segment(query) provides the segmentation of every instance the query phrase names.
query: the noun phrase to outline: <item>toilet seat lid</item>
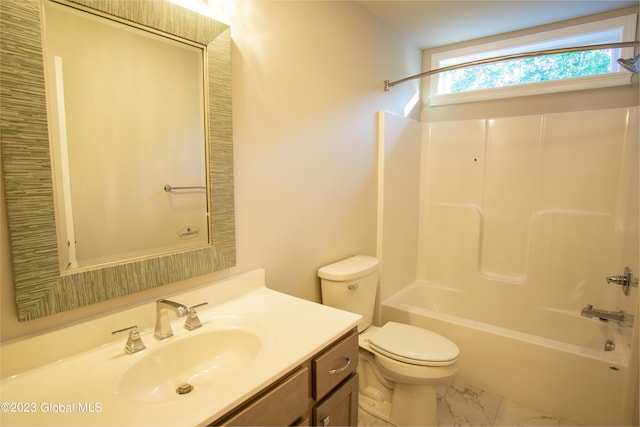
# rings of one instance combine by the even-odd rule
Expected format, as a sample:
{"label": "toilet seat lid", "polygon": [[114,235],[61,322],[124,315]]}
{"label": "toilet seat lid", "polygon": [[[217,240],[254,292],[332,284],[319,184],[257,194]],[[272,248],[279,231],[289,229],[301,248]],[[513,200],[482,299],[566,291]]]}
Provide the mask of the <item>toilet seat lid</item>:
{"label": "toilet seat lid", "polygon": [[417,365],[428,366],[449,365],[453,364],[459,355],[459,349],[455,343],[436,333],[414,326],[392,322],[388,322],[369,338],[370,347],[375,351],[396,360]]}

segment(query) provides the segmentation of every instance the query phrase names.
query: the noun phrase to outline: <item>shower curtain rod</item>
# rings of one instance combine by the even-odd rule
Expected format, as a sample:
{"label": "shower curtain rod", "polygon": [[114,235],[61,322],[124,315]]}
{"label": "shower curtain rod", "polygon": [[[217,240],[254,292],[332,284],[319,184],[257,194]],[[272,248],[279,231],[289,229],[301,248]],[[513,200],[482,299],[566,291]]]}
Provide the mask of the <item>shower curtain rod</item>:
{"label": "shower curtain rod", "polygon": [[523,53],[513,54],[490,58],[472,61],[431,70],[398,80],[392,82],[388,80],[384,80],[384,90],[389,91],[391,87],[404,82],[415,79],[420,78],[439,73],[467,67],[486,64],[496,62],[540,56],[563,53],[592,50],[611,48],[620,48],[631,47],[640,45],[640,41],[636,40],[637,41],[602,44],[574,47],[560,48]]}

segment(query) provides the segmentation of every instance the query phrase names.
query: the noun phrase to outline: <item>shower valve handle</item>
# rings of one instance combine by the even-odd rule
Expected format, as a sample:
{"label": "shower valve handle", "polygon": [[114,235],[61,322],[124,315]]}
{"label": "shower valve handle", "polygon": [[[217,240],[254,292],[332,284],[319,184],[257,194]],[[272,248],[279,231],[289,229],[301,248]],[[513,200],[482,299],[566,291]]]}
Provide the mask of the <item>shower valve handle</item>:
{"label": "shower valve handle", "polygon": [[625,267],[624,274],[622,275],[616,275],[607,277],[607,283],[614,284],[622,286],[623,293],[628,296],[630,292],[630,287],[638,287],[638,278],[633,277],[633,273],[629,267]]}

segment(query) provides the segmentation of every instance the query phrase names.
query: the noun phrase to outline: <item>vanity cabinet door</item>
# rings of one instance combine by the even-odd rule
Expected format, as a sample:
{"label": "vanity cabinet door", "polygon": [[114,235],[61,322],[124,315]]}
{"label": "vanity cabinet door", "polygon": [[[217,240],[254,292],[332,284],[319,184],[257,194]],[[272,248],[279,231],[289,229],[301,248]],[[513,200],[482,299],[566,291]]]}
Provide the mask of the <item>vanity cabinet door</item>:
{"label": "vanity cabinet door", "polygon": [[285,426],[294,424],[307,414],[309,409],[309,370],[306,366],[291,375],[247,406],[238,413],[220,423],[214,425],[235,426]]}
{"label": "vanity cabinet door", "polygon": [[313,393],[314,400],[319,401],[328,393],[357,370],[358,358],[358,333],[354,330],[344,338],[324,352],[313,359],[313,376],[314,380]]}
{"label": "vanity cabinet door", "polygon": [[328,346],[314,357],[305,361],[298,369],[268,387],[209,426],[284,426],[291,425],[308,426],[310,422],[314,425],[346,425],[357,426],[358,384],[356,370],[358,363],[358,332],[353,330]]}
{"label": "vanity cabinet door", "polygon": [[335,390],[326,398],[315,407],[313,411],[313,425],[318,426],[357,426],[358,398],[358,374],[354,373],[349,379]]}

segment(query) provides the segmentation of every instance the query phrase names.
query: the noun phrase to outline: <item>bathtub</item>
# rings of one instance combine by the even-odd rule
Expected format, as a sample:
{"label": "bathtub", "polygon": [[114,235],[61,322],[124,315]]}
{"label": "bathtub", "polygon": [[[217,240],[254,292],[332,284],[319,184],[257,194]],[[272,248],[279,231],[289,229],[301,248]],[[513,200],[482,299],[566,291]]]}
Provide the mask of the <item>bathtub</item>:
{"label": "bathtub", "polygon": [[[397,321],[425,328],[441,334],[455,342],[461,350],[459,375],[481,388],[583,425],[631,425],[637,367],[629,362],[632,357],[632,329],[581,317],[579,311],[572,312],[546,307],[515,307],[511,304],[500,310],[482,305],[469,293],[445,286],[417,281],[382,302],[381,312],[382,322]],[[615,343],[615,350],[605,351],[606,341]]]}

